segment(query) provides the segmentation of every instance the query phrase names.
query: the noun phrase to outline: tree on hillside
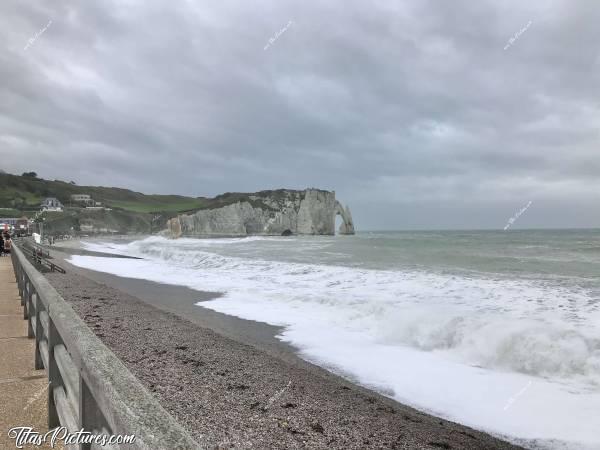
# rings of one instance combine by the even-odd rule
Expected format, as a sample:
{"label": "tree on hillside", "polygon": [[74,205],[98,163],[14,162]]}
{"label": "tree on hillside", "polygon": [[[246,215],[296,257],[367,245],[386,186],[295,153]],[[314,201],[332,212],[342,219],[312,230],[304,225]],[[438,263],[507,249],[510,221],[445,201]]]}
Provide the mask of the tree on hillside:
{"label": "tree on hillside", "polygon": [[37,178],[37,173],[32,171],[33,172],[25,172],[21,175],[24,177],[31,178]]}
{"label": "tree on hillside", "polygon": [[14,197],[10,202],[11,206],[16,209],[22,209],[26,204],[26,200],[22,197],[18,196],[20,197]]}

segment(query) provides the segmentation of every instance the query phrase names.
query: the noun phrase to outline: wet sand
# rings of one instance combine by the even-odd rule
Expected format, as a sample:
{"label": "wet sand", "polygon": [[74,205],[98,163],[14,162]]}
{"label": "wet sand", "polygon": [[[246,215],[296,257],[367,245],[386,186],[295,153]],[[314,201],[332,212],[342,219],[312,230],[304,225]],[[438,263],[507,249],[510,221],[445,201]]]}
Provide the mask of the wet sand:
{"label": "wet sand", "polygon": [[[106,273],[80,268],[63,261],[69,255],[62,255],[56,251],[51,252],[62,260],[61,264],[69,267],[69,272],[76,273],[104,285],[107,285],[131,296],[141,299],[145,302],[162,310],[167,311],[202,327],[208,328],[219,334],[246,344],[252,345],[275,356],[294,362],[298,360],[292,347],[275,338],[281,328],[258,322],[245,320],[196,306],[196,303],[216,298],[222,294],[215,292],[198,291],[183,286],[162,284],[146,280],[121,277]],[[75,250],[68,254],[78,254]],[[89,255],[90,251],[85,251],[84,255]],[[102,254],[105,258],[108,254]]]}
{"label": "wet sand", "polygon": [[[209,448],[306,449],[497,449],[519,448],[481,432],[423,413],[359,386],[299,358],[290,347],[274,338],[277,328],[255,322],[238,319],[195,306],[196,302],[212,298],[219,293],[201,292],[181,287],[119,277],[75,267],[63,261],[68,274],[50,273],[45,276],[103,341],[159,400],[163,406],[187,428],[198,441]],[[69,256],[50,247],[51,254],[58,260]]]}

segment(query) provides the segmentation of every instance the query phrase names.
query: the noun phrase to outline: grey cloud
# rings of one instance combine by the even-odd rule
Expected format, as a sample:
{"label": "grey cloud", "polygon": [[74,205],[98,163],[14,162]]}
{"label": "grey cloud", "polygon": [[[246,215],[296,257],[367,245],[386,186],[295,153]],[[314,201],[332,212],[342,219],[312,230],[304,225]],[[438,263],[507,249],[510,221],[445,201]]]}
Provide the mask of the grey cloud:
{"label": "grey cloud", "polygon": [[[34,169],[43,176],[90,184],[117,185],[151,193],[214,195],[224,191],[248,191],[280,187],[301,188],[311,186],[335,189],[342,201],[350,203],[358,228],[503,227],[507,218],[531,199],[534,204],[517,226],[598,226],[599,129],[600,8],[593,0],[516,2],[416,0],[407,2],[359,1],[304,2],[263,0],[255,2],[177,2],[139,1],[79,2],[60,0],[50,3],[3,2],[0,6],[0,147],[4,170],[17,173]],[[52,25],[24,52],[26,41],[50,21]],[[293,24],[264,50],[266,43],[292,19]],[[530,21],[531,25],[505,50],[506,43]]]}

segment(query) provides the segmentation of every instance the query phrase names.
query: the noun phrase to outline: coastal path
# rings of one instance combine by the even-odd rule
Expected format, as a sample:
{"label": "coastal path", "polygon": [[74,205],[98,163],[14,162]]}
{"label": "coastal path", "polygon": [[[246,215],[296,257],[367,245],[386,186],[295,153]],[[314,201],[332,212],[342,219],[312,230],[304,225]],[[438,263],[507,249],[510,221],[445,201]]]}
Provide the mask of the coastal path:
{"label": "coastal path", "polygon": [[[28,329],[27,322],[24,318],[11,258],[5,256],[0,258],[0,448],[5,449],[16,448],[16,441],[8,437],[8,431],[14,427],[32,427],[34,431],[42,433],[48,432],[47,401],[48,395],[47,391],[48,383],[44,370],[34,370],[34,364],[35,340],[28,338]],[[49,443],[44,446],[35,448],[50,448]],[[31,445],[23,448],[33,448]],[[54,448],[63,448],[59,446]]]}

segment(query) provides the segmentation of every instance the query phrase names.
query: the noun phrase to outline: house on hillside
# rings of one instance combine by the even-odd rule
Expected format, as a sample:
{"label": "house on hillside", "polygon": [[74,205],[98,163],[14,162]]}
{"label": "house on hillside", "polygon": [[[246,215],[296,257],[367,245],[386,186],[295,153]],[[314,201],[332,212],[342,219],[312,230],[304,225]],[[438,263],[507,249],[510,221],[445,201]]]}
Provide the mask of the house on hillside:
{"label": "house on hillside", "polygon": [[94,200],[90,195],[86,194],[74,194],[70,196],[70,201],[73,203],[77,203],[81,206],[85,206],[86,208],[101,207],[102,203]]}
{"label": "house on hillside", "polygon": [[87,205],[89,204],[93,204],[93,201],[90,195],[86,194],[74,194],[70,196],[71,201],[77,203],[83,203]]}
{"label": "house on hillside", "polygon": [[50,198],[47,198],[42,202],[40,206],[42,211],[59,211],[59,212],[63,210],[63,206],[61,202],[57,199],[53,197],[48,197]]}

